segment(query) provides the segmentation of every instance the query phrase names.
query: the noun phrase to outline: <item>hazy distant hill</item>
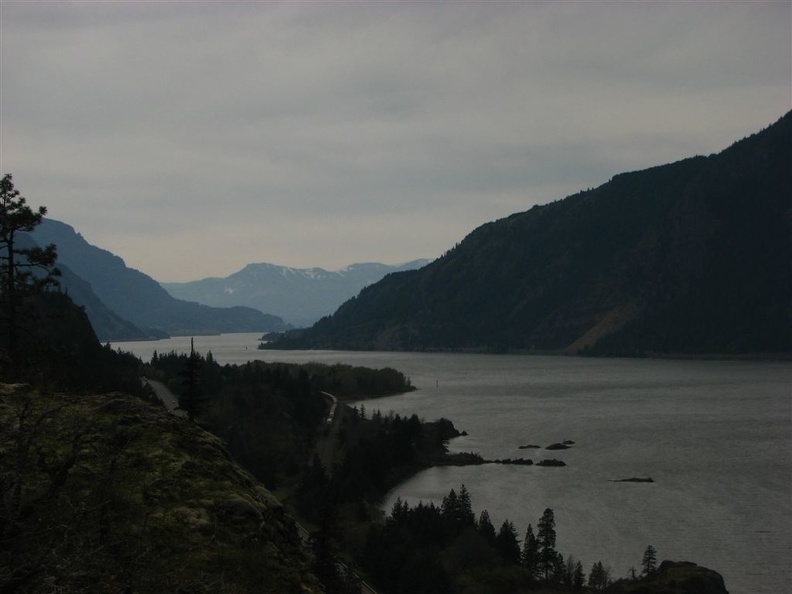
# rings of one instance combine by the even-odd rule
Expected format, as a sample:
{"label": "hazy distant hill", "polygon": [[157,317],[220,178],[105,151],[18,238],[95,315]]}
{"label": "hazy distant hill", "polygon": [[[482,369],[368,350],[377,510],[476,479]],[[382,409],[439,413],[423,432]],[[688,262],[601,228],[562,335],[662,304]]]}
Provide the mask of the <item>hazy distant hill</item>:
{"label": "hazy distant hill", "polygon": [[[57,247],[59,265],[64,265],[89,284],[96,296],[117,315],[149,333],[152,328],[155,334],[206,334],[226,332],[260,332],[282,330],[287,328],[282,319],[248,307],[215,308],[176,299],[169,294],[152,278],[136,270],[127,267],[122,259],[108,251],[91,245],[68,224],[45,218],[32,234],[33,238],[41,244],[55,243]],[[84,305],[69,279],[64,278],[62,284],[77,304]],[[128,337],[119,333],[101,338],[119,340]]]}
{"label": "hazy distant hill", "polygon": [[266,263],[249,264],[241,270],[225,278],[213,278],[181,283],[160,283],[174,297],[213,306],[224,307],[242,305],[251,307],[280,316],[288,323],[298,326],[306,326],[333,312],[345,301],[356,294],[364,287],[380,280],[389,273],[419,268],[427,264],[430,260],[417,260],[399,265],[388,265],[377,263],[360,263],[335,271],[328,271],[321,268],[298,269]]}
{"label": "hazy distant hill", "polygon": [[[110,340],[135,340],[166,337],[165,333],[149,330],[142,330],[129,321],[122,318],[103,303],[101,299],[95,294],[90,284],[72,271],[63,261],[58,261],[57,266],[62,275],[58,279],[60,291],[68,294],[72,301],[82,307],[89,320],[95,334],[101,341]],[[18,248],[25,249],[38,245],[28,233],[22,233],[18,239]]]}
{"label": "hazy distant hill", "polygon": [[62,263],[58,263],[57,267],[61,270],[62,274],[59,281],[62,288],[75,303],[83,307],[96,335],[100,341],[119,340],[137,340],[163,338],[167,336],[167,333],[150,328],[142,329],[131,322],[124,319],[106,305],[94,292],[90,284],[73,272],[69,267]]}
{"label": "hazy distant hill", "polygon": [[281,346],[356,349],[546,349],[629,355],[647,352],[703,353],[792,352],[792,112],[773,125],[717,154],[619,175],[601,187],[485,225],[472,232],[454,249],[419,271],[394,274],[369,287],[306,332],[292,334]]}

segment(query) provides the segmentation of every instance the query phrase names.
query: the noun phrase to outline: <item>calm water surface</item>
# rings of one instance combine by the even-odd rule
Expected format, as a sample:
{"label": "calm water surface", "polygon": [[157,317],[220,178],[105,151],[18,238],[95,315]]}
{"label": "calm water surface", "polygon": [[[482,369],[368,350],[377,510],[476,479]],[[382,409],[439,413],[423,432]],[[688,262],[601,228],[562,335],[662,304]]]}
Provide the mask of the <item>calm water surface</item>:
{"label": "calm water surface", "polygon": [[[554,508],[560,551],[581,560],[586,571],[598,560],[611,567],[614,578],[626,575],[630,566],[640,567],[641,554],[648,544],[654,545],[661,559],[691,560],[721,572],[731,594],[792,592],[792,364],[772,362],[591,359],[531,356],[305,351],[293,352],[257,351],[258,334],[236,334],[196,338],[196,348],[204,353],[210,350],[220,363],[239,363],[252,359],[295,362],[339,362],[376,367],[393,366],[408,375],[418,390],[408,394],[365,402],[367,410],[413,414],[429,420],[444,416],[470,435],[451,441],[451,451],[475,451],[487,458],[559,458],[568,464],[562,468],[490,465],[456,468],[433,468],[419,474],[390,493],[382,506],[388,511],[397,496],[410,502],[439,502],[448,491],[464,483],[470,491],[476,511],[487,509],[496,527],[508,517],[523,534],[529,523],[535,526],[545,507]],[[163,341],[114,344],[148,360],[154,351],[189,351],[189,337]],[[576,444],[566,451],[519,450],[525,444],[545,445],[568,438]],[[619,483],[612,480],[633,477],[652,477],[655,483]]]}

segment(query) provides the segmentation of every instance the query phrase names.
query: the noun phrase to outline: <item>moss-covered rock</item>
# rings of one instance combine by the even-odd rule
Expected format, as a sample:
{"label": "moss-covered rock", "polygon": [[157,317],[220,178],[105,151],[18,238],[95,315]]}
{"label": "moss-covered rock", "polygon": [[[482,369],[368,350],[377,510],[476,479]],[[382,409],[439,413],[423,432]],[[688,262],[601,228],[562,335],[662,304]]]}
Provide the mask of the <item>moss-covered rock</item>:
{"label": "moss-covered rock", "polygon": [[292,521],[271,494],[234,463],[217,437],[132,397],[118,393],[92,396],[44,395],[20,386],[2,386],[0,397],[0,588],[4,592],[76,591],[129,592],[322,592],[322,587],[309,568],[309,556]]}

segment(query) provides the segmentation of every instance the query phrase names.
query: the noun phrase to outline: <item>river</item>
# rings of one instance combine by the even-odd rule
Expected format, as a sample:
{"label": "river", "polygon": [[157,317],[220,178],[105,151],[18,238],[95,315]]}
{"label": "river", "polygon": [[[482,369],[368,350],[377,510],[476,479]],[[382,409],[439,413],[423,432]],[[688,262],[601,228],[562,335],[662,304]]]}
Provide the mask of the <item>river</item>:
{"label": "river", "polygon": [[[691,560],[720,572],[731,594],[776,594],[790,591],[792,548],[792,363],[763,361],[616,359],[497,355],[306,351],[289,352],[256,350],[258,334],[238,334],[195,338],[196,349],[223,363],[239,363],[253,359],[295,362],[339,362],[376,367],[393,366],[408,375],[418,390],[407,394],[365,402],[366,409],[417,415],[428,420],[444,416],[469,435],[451,441],[450,451],[475,451],[489,459],[525,457],[536,460],[546,457],[562,459],[568,465],[562,468],[496,465],[432,468],[417,475],[390,493],[382,505],[388,510],[396,498],[439,502],[450,489],[466,484],[476,512],[487,509],[496,527],[508,517],[523,535],[529,523],[535,526],[545,507],[554,509],[559,551],[581,560],[587,572],[598,559],[611,568],[613,578],[625,576],[632,565],[639,569],[643,551],[650,543],[658,550],[658,559]],[[189,337],[162,341],[113,344],[148,360],[154,351],[189,351]],[[546,445],[564,440],[576,442],[569,450],[519,449],[519,445]],[[612,482],[631,477],[652,478],[653,483]]]}

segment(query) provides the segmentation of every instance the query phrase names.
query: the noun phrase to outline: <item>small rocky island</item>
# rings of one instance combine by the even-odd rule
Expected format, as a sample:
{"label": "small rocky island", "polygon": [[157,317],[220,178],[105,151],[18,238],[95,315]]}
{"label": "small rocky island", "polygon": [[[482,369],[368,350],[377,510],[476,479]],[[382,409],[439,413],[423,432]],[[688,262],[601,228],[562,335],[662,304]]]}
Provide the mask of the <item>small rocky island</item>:
{"label": "small rocky island", "polygon": [[537,466],[552,467],[561,467],[566,466],[566,463],[563,461],[555,459],[544,459],[536,463]]}
{"label": "small rocky island", "polygon": [[[563,467],[567,465],[564,461],[556,459],[544,459],[534,462],[533,460],[524,458],[486,459],[479,454],[470,452],[448,454],[447,452],[434,460],[434,466],[461,466],[486,464],[519,465],[527,466],[532,465],[547,467]],[[576,442],[569,440],[563,440],[563,441],[550,444],[543,449],[547,450],[563,450],[568,449]],[[541,446],[533,444],[518,445],[519,450],[532,449],[542,449]],[[457,435],[466,435],[466,433],[458,434]]]}
{"label": "small rocky island", "polygon": [[[565,440],[553,443],[543,449],[552,450],[559,450],[568,449],[576,443],[571,440]],[[531,444],[519,445],[517,449],[541,449],[541,445]]]}

